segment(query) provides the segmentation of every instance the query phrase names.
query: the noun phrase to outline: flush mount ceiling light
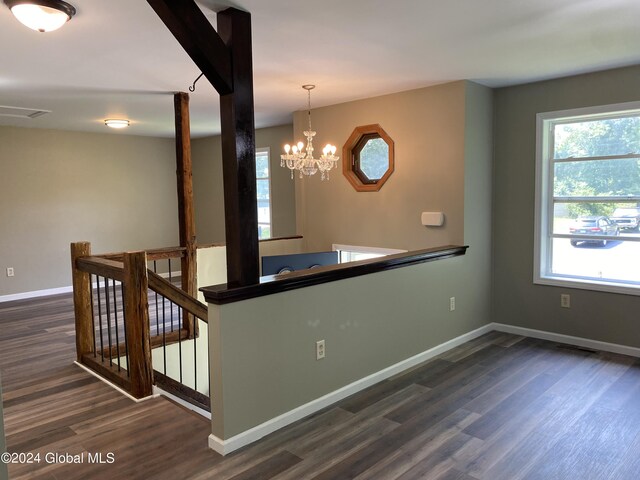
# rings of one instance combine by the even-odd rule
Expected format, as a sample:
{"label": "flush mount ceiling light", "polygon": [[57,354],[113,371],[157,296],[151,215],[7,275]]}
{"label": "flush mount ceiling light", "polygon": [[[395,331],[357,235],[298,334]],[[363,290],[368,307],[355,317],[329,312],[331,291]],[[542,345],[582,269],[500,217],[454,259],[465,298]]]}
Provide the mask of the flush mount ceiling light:
{"label": "flush mount ceiling light", "polygon": [[48,32],[56,30],[62,26],[75,15],[76,9],[68,3],[61,0],[4,0],[4,2],[11,10],[14,16],[23,24],[29,28],[41,32]]}
{"label": "flush mount ceiling light", "polygon": [[116,129],[120,129],[128,127],[130,125],[130,121],[125,119],[106,119],[104,122],[106,126]]}

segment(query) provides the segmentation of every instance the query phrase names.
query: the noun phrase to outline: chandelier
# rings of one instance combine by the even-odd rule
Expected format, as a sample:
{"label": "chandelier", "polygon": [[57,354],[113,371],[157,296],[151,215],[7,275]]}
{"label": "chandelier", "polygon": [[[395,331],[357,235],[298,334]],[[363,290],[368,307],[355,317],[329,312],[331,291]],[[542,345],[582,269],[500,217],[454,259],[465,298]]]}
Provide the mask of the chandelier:
{"label": "chandelier", "polygon": [[308,119],[309,125],[308,130],[303,132],[307,139],[306,148],[302,142],[298,142],[297,145],[291,146],[287,144],[284,147],[285,153],[281,155],[281,167],[285,167],[291,169],[291,178],[294,179],[294,170],[298,171],[301,179],[304,175],[311,176],[320,171],[322,180],[329,179],[329,171],[337,166],[339,157],[335,156],[336,146],[328,144],[324,147],[322,155],[317,160],[313,156],[313,138],[317,133],[311,129],[311,103],[310,99],[311,91],[316,85],[303,85],[302,88],[308,91]]}

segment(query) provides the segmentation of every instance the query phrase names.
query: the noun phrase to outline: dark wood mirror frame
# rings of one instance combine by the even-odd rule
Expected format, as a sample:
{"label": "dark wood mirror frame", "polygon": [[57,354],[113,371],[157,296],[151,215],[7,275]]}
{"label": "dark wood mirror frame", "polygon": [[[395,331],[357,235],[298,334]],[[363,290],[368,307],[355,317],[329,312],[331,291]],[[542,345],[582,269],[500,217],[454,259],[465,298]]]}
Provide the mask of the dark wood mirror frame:
{"label": "dark wood mirror frame", "polygon": [[[394,142],[379,124],[373,124],[356,127],[343,147],[342,155],[343,161],[343,174],[352,185],[356,191],[363,192],[368,192],[379,191],[394,171]],[[387,170],[381,178],[373,180],[366,177],[359,169],[357,158],[359,151],[363,148],[367,141],[376,138],[381,138],[387,144],[389,157]]]}

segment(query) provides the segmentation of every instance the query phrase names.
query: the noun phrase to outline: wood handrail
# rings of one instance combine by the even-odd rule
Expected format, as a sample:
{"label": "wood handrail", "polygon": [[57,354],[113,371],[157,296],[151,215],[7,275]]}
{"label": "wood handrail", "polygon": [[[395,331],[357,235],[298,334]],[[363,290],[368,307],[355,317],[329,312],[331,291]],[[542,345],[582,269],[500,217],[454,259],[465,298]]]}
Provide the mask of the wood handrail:
{"label": "wood handrail", "polygon": [[149,288],[187,311],[203,321],[208,323],[208,306],[194,298],[159,275],[148,269],[148,278]]}
{"label": "wood handrail", "polygon": [[100,256],[88,256],[75,259],[76,267],[81,271],[100,276],[114,279],[121,282],[124,280],[124,264],[120,261],[111,260],[98,257]]}
{"label": "wood handrail", "polygon": [[[156,292],[205,322],[208,322],[208,307],[168,281],[153,271],[148,270],[149,288]],[[96,256],[82,257],[76,259],[76,265],[78,269],[84,272],[121,281],[124,281],[124,266],[122,262],[107,259]]]}
{"label": "wood handrail", "polygon": [[[171,258],[180,258],[184,257],[186,251],[186,247],[163,247],[165,248],[150,249],[146,251],[148,261],[159,260]],[[126,252],[113,252],[115,253],[110,253],[95,255],[95,257],[117,261],[122,261]]]}
{"label": "wood handrail", "polygon": [[[150,261],[171,258],[184,258],[186,251],[186,247],[166,247],[146,250],[148,260]],[[93,255],[94,257],[117,261],[121,262],[126,252],[113,252],[101,254]],[[277,237],[258,240],[262,243],[285,240],[303,239],[303,236],[299,235],[293,236]],[[205,244],[197,244],[195,248],[199,249],[215,247],[225,247],[226,243],[207,243]]]}

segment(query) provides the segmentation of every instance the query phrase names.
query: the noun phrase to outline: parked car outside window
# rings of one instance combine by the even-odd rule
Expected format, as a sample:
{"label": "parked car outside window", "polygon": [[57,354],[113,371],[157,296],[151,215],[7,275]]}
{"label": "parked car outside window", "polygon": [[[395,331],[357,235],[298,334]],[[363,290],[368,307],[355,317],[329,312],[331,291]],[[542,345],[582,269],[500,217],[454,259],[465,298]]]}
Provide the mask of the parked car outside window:
{"label": "parked car outside window", "polygon": [[[605,236],[616,236],[620,235],[620,230],[617,224],[607,217],[603,216],[593,216],[591,217],[581,217],[575,220],[569,229],[571,234],[582,235]],[[596,243],[606,247],[607,240],[595,240],[571,239],[570,242],[572,246],[576,246],[580,243]]]}
{"label": "parked car outside window", "polygon": [[616,208],[611,218],[618,226],[620,229],[629,230],[636,230],[640,231],[640,207],[628,207],[626,208]]}

